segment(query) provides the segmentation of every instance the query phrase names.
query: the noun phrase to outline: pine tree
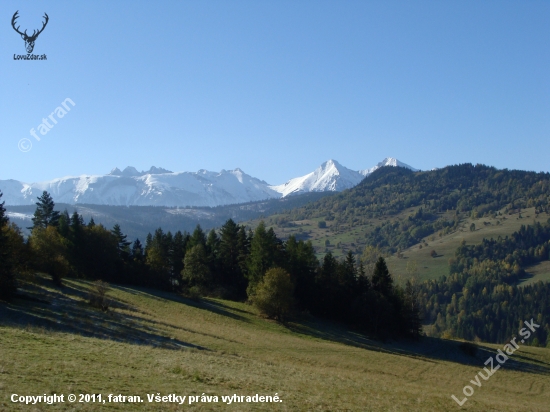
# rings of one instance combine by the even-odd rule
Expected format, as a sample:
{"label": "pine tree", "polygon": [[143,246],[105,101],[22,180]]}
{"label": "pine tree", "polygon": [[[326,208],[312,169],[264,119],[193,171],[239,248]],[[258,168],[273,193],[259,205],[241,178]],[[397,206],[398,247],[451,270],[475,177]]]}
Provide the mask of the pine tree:
{"label": "pine tree", "polygon": [[243,272],[248,254],[248,241],[244,227],[237,225],[232,219],[228,219],[220,229],[219,252],[219,263],[220,267],[219,274],[219,280],[223,287],[230,292],[234,298],[240,299],[245,297],[246,283]]}
{"label": "pine tree", "polygon": [[295,236],[291,235],[285,244],[286,263],[285,267],[290,274],[292,282],[295,286],[295,296],[299,304],[304,308],[311,308],[315,299],[315,274],[318,267],[319,263],[315,255],[315,251],[310,241],[307,242],[297,241]]}
{"label": "pine tree", "polygon": [[70,219],[67,209],[65,209],[61,214],[58,223],[58,231],[63,237],[67,238],[69,237],[69,233]]}
{"label": "pine tree", "polygon": [[34,225],[28,229],[40,228],[45,228],[49,226],[57,226],[60,216],[59,212],[54,210],[55,204],[52,198],[48,192],[44,191],[42,195],[36,199],[39,201],[36,204],[37,207],[35,211],[34,216],[32,219]]}
{"label": "pine tree", "polygon": [[213,279],[213,283],[219,284],[221,283],[220,274],[221,270],[220,269],[219,261],[220,249],[220,240],[215,230],[213,228],[209,233],[207,237],[206,246],[206,250],[207,258],[209,269]]}
{"label": "pine tree", "polygon": [[340,272],[340,283],[344,288],[348,289],[351,294],[356,286],[357,271],[355,259],[353,254],[351,250],[347,253],[342,265],[342,269]]}
{"label": "pine tree", "polygon": [[173,286],[174,290],[180,290],[182,286],[182,279],[181,274],[184,267],[184,260],[186,249],[186,245],[188,241],[189,237],[186,231],[185,236],[181,231],[177,231],[173,237],[170,258],[171,282]]}
{"label": "pine tree", "polygon": [[278,253],[281,246],[272,229],[266,230],[264,222],[261,221],[254,232],[250,247],[250,254],[248,260],[248,275],[249,284],[247,290],[249,296],[254,293],[254,289],[261,280],[268,269],[276,266],[279,260]]}
{"label": "pine tree", "polygon": [[[8,224],[9,220],[6,214],[6,210],[4,206],[5,202],[1,202],[0,205],[0,299],[11,299],[16,291],[16,280],[14,270],[13,257],[9,237],[7,232],[9,229]],[[0,201],[2,197],[2,193],[0,190]]]}
{"label": "pine tree", "polygon": [[144,251],[141,243],[139,239],[137,237],[136,239],[132,245],[131,253],[132,259],[142,262],[144,259]]}
{"label": "pine tree", "polygon": [[417,284],[408,279],[405,286],[404,295],[403,316],[408,334],[415,338],[419,337],[422,330],[422,324],[420,316],[420,291]]}
{"label": "pine tree", "polygon": [[206,246],[206,236],[199,223],[197,225],[190,238],[190,240],[187,246],[188,250],[189,249],[199,244],[203,246],[203,247]]}
{"label": "pine tree", "polygon": [[393,289],[393,279],[390,274],[385,261],[383,257],[380,257],[376,263],[374,269],[372,277],[372,285],[373,289],[379,292],[386,297],[390,296]]}
{"label": "pine tree", "polygon": [[[118,245],[118,251],[120,256],[124,257],[128,255],[130,250],[129,251],[129,246],[132,242],[127,241],[127,235],[123,234],[119,224],[115,224],[112,229],[111,232],[115,237]],[[79,219],[76,220],[79,221]]]}

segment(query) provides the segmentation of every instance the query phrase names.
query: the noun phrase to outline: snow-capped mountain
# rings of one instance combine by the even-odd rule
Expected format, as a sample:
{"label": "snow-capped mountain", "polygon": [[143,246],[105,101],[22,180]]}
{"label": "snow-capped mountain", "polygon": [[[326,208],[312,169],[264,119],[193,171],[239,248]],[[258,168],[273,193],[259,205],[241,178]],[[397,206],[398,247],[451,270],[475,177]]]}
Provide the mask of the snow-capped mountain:
{"label": "snow-capped mountain", "polygon": [[360,174],[366,177],[367,176],[375,171],[381,167],[387,166],[391,166],[395,167],[397,166],[407,168],[413,171],[418,171],[418,169],[416,169],[404,163],[403,163],[396,159],[391,157],[388,157],[383,160],[373,167],[368,169],[360,170],[359,171]]}
{"label": "snow-capped mountain", "polygon": [[50,181],[28,184],[12,180],[0,181],[0,190],[4,193],[3,200],[9,205],[22,205],[35,203],[37,198],[45,190],[50,193],[55,202],[73,204],[81,203],[113,205],[136,206],[154,205],[163,206],[213,206],[253,201],[280,197],[280,194],[269,188],[267,183],[248,175],[239,169],[229,171],[223,170],[219,173],[202,170],[195,173],[189,172],[171,173],[140,173],[130,167],[121,172],[117,168],[107,175],[84,175],[77,177],[66,177]]}
{"label": "snow-capped mountain", "polygon": [[354,171],[343,166],[334,160],[329,160],[314,171],[304,176],[300,177],[294,178],[283,184],[270,187],[280,193],[284,197],[290,195],[308,192],[331,191],[340,191],[354,187],[366,177],[379,168],[386,166],[398,166],[407,168],[413,171],[418,171],[412,167],[393,158],[389,157],[380,162],[372,168],[358,171]]}
{"label": "snow-capped mountain", "polygon": [[195,172],[174,172],[153,166],[147,171],[140,172],[130,165],[122,171],[116,167],[107,175],[93,175],[71,176],[48,181],[28,184],[14,180],[0,180],[0,190],[7,205],[25,205],[34,204],[43,191],[48,191],[56,203],[137,206],[217,206],[276,198],[307,192],[340,191],[353,187],[375,170],[384,166],[403,166],[415,171],[417,170],[393,158],[387,158],[370,169],[354,171],[343,166],[334,160],[329,160],[312,172],[304,176],[291,179],[286,183],[279,185],[270,185],[264,181],[253,177],[238,169],[230,171],[213,172],[202,170]]}
{"label": "snow-capped mountain", "polygon": [[284,197],[292,194],[296,194],[308,192],[337,191],[341,191],[355,186],[365,177],[360,172],[354,171],[343,166],[334,160],[328,160],[313,172],[301,177],[294,178],[283,184],[275,186],[271,186],[272,189],[279,193]]}

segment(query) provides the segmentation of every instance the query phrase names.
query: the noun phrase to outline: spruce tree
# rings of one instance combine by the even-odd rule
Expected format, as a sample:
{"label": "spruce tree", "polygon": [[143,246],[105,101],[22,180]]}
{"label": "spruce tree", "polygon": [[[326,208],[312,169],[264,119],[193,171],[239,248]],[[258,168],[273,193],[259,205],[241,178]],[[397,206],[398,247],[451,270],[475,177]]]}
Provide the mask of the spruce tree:
{"label": "spruce tree", "polygon": [[[14,271],[13,259],[9,237],[7,231],[9,230],[8,225],[9,220],[6,214],[6,210],[4,206],[5,202],[1,202],[0,205],[0,299],[10,299],[16,293],[16,281]],[[3,195],[0,190],[0,201]]]}
{"label": "spruce tree", "polygon": [[60,213],[54,210],[55,204],[51,196],[47,191],[43,191],[43,194],[37,198],[39,200],[36,204],[37,207],[35,211],[34,216],[32,219],[34,225],[28,229],[40,228],[45,228],[49,226],[57,226],[60,217]]}
{"label": "spruce tree", "polygon": [[234,298],[245,298],[246,282],[243,273],[244,263],[248,254],[248,243],[245,229],[241,226],[237,225],[232,219],[228,219],[220,230],[219,253],[219,262],[221,269],[219,272],[219,278],[222,285],[234,295]]}
{"label": "spruce tree", "polygon": [[268,269],[276,266],[279,260],[279,250],[283,248],[280,242],[275,235],[273,229],[266,230],[265,223],[261,221],[254,232],[250,247],[250,254],[248,258],[248,275],[249,284],[247,290],[249,296],[254,293],[254,289],[261,280]]}
{"label": "spruce tree", "polygon": [[201,244],[204,248],[206,245],[206,236],[199,223],[197,225],[191,236],[190,241],[187,246],[188,249],[192,248],[192,247]]}
{"label": "spruce tree", "polygon": [[184,260],[187,240],[181,231],[177,231],[173,237],[170,258],[171,282],[175,290],[179,290],[182,285],[181,273],[184,267]]}
{"label": "spruce tree", "polygon": [[69,230],[70,218],[67,209],[65,209],[61,214],[58,223],[58,231],[63,237],[68,238],[69,234]]}
{"label": "spruce tree", "polygon": [[393,279],[390,274],[385,261],[383,257],[379,257],[379,258],[375,265],[372,277],[372,285],[373,289],[379,292],[386,297],[390,296],[393,289]]}
{"label": "spruce tree", "polygon": [[142,261],[144,260],[144,253],[142,245],[139,239],[138,238],[133,242],[132,246],[131,253],[133,259],[141,262]]}
{"label": "spruce tree", "polygon": [[[129,254],[129,246],[132,242],[127,241],[127,235],[123,234],[119,224],[115,224],[111,232],[115,237],[118,245],[118,249],[120,256],[124,256]],[[77,223],[78,227],[79,223]],[[79,221],[78,219],[75,220]]]}

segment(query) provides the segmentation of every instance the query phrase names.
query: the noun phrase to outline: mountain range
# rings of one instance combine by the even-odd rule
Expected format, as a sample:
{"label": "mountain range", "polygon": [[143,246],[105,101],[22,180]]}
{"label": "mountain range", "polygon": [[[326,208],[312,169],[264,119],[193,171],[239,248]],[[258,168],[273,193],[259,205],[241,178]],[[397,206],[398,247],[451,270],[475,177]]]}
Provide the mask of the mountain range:
{"label": "mountain range", "polygon": [[334,160],[328,160],[311,173],[291,179],[284,184],[273,185],[247,174],[238,168],[233,170],[216,172],[201,170],[197,172],[173,172],[162,168],[152,167],[147,171],[140,172],[130,165],[123,170],[115,168],[107,175],[86,175],[65,177],[37,183],[26,183],[15,180],[0,180],[0,190],[6,205],[25,205],[34,204],[43,191],[48,191],[56,203],[77,204],[90,204],[124,206],[163,206],[210,207],[278,198],[311,192],[341,191],[353,187],[371,173],[381,167],[388,166],[400,166],[416,171],[418,170],[393,158],[386,158],[376,165],[368,169],[356,171],[346,168]]}

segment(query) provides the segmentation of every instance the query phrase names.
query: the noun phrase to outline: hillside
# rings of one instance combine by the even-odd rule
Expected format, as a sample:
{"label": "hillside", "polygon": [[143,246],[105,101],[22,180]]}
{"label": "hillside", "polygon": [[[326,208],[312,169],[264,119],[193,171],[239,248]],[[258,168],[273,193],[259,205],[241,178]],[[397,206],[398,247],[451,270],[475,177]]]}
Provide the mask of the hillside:
{"label": "hillside", "polygon": [[[71,214],[76,210],[88,222],[92,217],[97,224],[102,224],[108,228],[112,228],[115,224],[119,224],[130,239],[145,239],[148,233],[152,233],[160,227],[173,233],[180,231],[192,232],[199,223],[204,230],[220,227],[228,218],[240,222],[302,206],[307,203],[332,194],[331,192],[317,192],[313,193],[305,193],[284,198],[213,207],[196,207],[172,208],[157,206],[117,206],[86,204],[75,205],[62,203],[57,203],[54,209],[61,212],[66,209]],[[10,220],[19,226],[27,234],[31,233],[26,228],[32,225],[32,217],[36,209],[36,204],[5,207]]]}
{"label": "hillside", "polygon": [[[414,260],[418,262],[420,277],[435,278],[448,272],[448,260],[463,239],[468,243],[478,243],[485,237],[494,237],[510,235],[521,227],[534,221],[546,222],[550,205],[550,175],[546,173],[500,170],[488,166],[465,164],[427,172],[416,172],[400,167],[384,167],[375,171],[356,187],[285,212],[269,216],[265,220],[282,239],[292,234],[301,239],[311,241],[319,258],[329,251],[335,256],[342,257],[350,250],[359,256],[367,245],[378,247],[385,255],[390,256],[388,263],[395,273],[404,275],[407,263]],[[435,259],[429,255],[433,248],[438,255]],[[253,226],[258,223],[258,219],[249,223]],[[473,223],[476,230],[469,230]]]}
{"label": "hillside", "polygon": [[[482,345],[476,357],[467,356],[458,349],[458,342],[426,338],[417,343],[380,343],[331,324],[308,318],[291,321],[285,326],[258,317],[252,307],[244,304],[215,299],[194,302],[173,294],[150,290],[114,286],[112,292],[112,309],[105,313],[91,309],[84,301],[89,282],[66,278],[64,288],[53,288],[49,280],[37,277],[34,285],[27,283],[21,288],[24,294],[37,297],[50,303],[18,299],[10,304],[0,304],[0,385],[3,393],[32,394],[73,393],[138,395],[146,400],[146,394],[209,395],[278,395],[283,402],[276,404],[236,404],[230,405],[199,403],[192,405],[198,410],[269,410],[298,411],[321,410],[382,411],[456,411],[458,406],[451,398],[451,393],[462,399],[462,390],[501,345]],[[550,395],[544,388],[550,385],[550,350],[523,346],[515,355],[471,396],[462,409],[476,411],[547,411]],[[105,404],[102,410],[187,410],[189,405],[145,403],[135,404]],[[31,406],[12,403],[4,396],[0,402],[0,410],[31,410]],[[97,410],[97,404],[78,404],[77,410]],[[66,402],[55,410],[73,410],[74,406]],[[45,409],[45,405],[37,405],[36,410]]]}

